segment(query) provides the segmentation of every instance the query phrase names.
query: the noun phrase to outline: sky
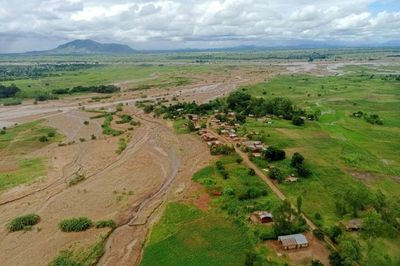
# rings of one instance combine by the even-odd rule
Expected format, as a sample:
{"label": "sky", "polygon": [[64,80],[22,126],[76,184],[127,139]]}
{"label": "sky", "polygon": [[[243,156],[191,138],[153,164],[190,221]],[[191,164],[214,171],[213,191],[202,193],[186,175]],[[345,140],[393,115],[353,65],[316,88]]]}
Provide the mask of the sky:
{"label": "sky", "polygon": [[51,49],[63,43],[76,39],[90,39],[102,42],[113,42],[127,44],[137,50],[151,50],[193,48],[215,48],[253,45],[260,46],[289,46],[312,42],[328,44],[353,45],[377,45],[389,42],[400,42],[400,0],[241,0],[106,0],[0,0],[0,53],[18,52]]}

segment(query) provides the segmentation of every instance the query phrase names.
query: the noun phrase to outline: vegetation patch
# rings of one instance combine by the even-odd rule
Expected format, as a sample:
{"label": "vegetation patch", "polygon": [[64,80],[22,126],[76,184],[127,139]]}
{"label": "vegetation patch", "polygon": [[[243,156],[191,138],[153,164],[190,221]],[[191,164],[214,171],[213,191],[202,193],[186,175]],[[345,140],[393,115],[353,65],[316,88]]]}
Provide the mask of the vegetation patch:
{"label": "vegetation patch", "polygon": [[85,180],[85,175],[79,173],[75,173],[72,178],[68,181],[68,186],[73,186]]}
{"label": "vegetation patch", "polygon": [[80,217],[78,218],[74,218],[66,219],[60,222],[58,225],[61,231],[66,232],[75,232],[84,231],[88,229],[92,226],[92,221],[88,218],[84,217]]}
{"label": "vegetation patch", "polygon": [[8,230],[11,232],[13,232],[23,230],[30,230],[32,226],[37,224],[38,222],[39,224],[40,219],[39,215],[35,214],[29,214],[21,216],[20,216],[12,220],[7,226]]}
{"label": "vegetation patch", "polygon": [[141,265],[159,265],[160,261],[165,265],[243,265],[246,257],[246,252],[252,248],[245,232],[229,220],[217,215],[203,213],[196,208],[186,205],[178,203],[169,203],[165,212],[159,223],[155,225],[151,234],[150,239],[144,250],[144,254]]}
{"label": "vegetation patch", "polygon": [[18,167],[16,170],[8,171],[0,171],[0,192],[13,187],[23,184],[28,183],[33,181],[39,177],[44,176],[46,173],[45,165],[44,164],[43,159],[38,158],[34,159],[23,159],[17,162]]}
{"label": "vegetation patch", "polygon": [[116,227],[116,223],[112,220],[100,220],[102,221],[97,221],[95,226],[97,227],[95,228],[105,228],[107,227],[113,229]]}
{"label": "vegetation patch", "polygon": [[96,264],[104,252],[104,242],[106,238],[105,236],[101,236],[99,240],[91,246],[87,247],[83,247],[66,250],[61,251],[58,256],[53,259],[47,266],[91,266]]}
{"label": "vegetation patch", "polygon": [[117,154],[121,154],[126,148],[127,146],[127,142],[125,138],[120,138],[118,142],[118,146],[116,152]]}

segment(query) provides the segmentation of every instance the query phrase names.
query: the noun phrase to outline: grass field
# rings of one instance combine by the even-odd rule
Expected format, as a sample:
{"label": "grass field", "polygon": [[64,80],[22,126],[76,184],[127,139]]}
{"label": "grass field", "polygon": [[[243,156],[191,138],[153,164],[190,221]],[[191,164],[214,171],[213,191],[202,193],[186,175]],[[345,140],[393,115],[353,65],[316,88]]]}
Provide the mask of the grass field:
{"label": "grass field", "polygon": [[[6,163],[0,171],[0,192],[12,187],[22,184],[28,183],[33,181],[39,177],[46,175],[46,168],[44,160],[41,158],[34,158],[26,157],[26,155],[51,143],[57,142],[62,139],[61,135],[57,134],[53,128],[43,126],[41,120],[23,124],[5,130],[5,134],[0,134],[0,156]],[[39,142],[39,136],[48,136],[50,133],[54,133],[54,137],[48,137],[48,142]]]}
{"label": "grass field", "polygon": [[[0,152],[9,155],[23,155],[52,143],[62,140],[62,136],[56,133],[55,129],[49,127],[43,126],[42,122],[44,122],[40,120],[22,124],[5,130],[5,134],[0,134]],[[40,136],[48,136],[50,132],[51,133],[55,133],[54,137],[49,137],[47,142],[41,142],[38,140]]]}
{"label": "grass field", "polygon": [[[262,181],[256,176],[249,176],[247,168],[236,162],[237,156],[225,156],[219,159],[229,174],[229,179],[223,179],[214,166],[206,167],[195,174],[192,179],[202,184],[210,195],[214,191],[225,191],[221,197],[213,197],[210,207],[207,211],[202,211],[195,207],[186,203],[172,203],[168,204],[163,216],[159,222],[154,226],[150,239],[145,248],[142,265],[159,265],[160,261],[165,265],[241,265],[245,263],[247,252],[258,254],[258,262],[268,265],[280,265],[284,262],[264,246],[260,240],[260,234],[271,230],[273,228],[254,224],[248,221],[249,214],[255,209],[263,209],[272,210],[278,206],[279,200],[267,189]],[[250,200],[240,201],[237,197],[251,187],[265,189],[267,194]]]}
{"label": "grass field", "polygon": [[93,68],[71,71],[57,72],[58,76],[44,77],[36,79],[26,79],[2,82],[2,84],[8,85],[14,82],[22,91],[19,97],[26,98],[30,98],[42,93],[50,92],[54,89],[65,88],[71,88],[75,86],[85,86],[113,84],[120,82],[129,83],[129,88],[138,90],[142,89],[146,89],[154,87],[172,87],[186,85],[191,83],[190,74],[194,73],[210,71],[220,71],[224,68],[220,66],[212,66],[208,67],[200,65],[179,66],[167,65],[146,65],[124,64],[112,64]]}
{"label": "grass field", "polygon": [[[248,119],[245,125],[238,132],[242,135],[249,132],[257,132],[266,144],[280,147],[286,150],[288,159],[295,152],[300,152],[305,158],[305,162],[312,172],[312,176],[291,184],[283,183],[278,186],[294,203],[300,194],[303,199],[303,210],[307,216],[323,227],[329,227],[340,221],[345,221],[352,218],[348,215],[341,217],[336,213],[335,202],[349,189],[359,187],[372,195],[380,189],[388,198],[397,199],[400,195],[400,162],[399,158],[400,140],[400,81],[384,80],[384,74],[372,74],[380,69],[351,67],[346,69],[350,74],[332,77],[321,77],[301,75],[279,76],[268,83],[245,87],[246,91],[254,96],[270,98],[280,96],[289,98],[300,107],[313,110],[320,109],[322,114],[318,122],[307,121],[305,125],[300,127],[294,126],[291,122],[274,118],[271,125],[255,119]],[[400,239],[397,234],[392,238],[376,240],[382,245],[374,245],[385,254],[392,255],[400,252],[400,246],[394,243]],[[369,114],[378,114],[383,120],[383,125],[372,125],[362,119],[352,117],[352,112],[362,111]],[[290,167],[290,161],[288,160],[272,163],[287,175],[293,173],[294,169]],[[255,160],[264,169],[268,164],[261,160]],[[313,217],[317,213],[322,214],[322,221],[318,221]]]}

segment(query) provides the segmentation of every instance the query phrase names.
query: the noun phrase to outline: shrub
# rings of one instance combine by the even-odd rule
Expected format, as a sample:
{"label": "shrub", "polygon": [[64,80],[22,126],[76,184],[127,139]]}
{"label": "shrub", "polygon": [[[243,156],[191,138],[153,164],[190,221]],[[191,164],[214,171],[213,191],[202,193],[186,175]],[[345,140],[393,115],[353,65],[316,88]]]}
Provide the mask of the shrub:
{"label": "shrub", "polygon": [[263,150],[263,156],[266,160],[271,161],[277,161],[285,159],[285,157],[286,155],[284,150],[278,149],[278,148],[273,146],[269,146],[264,152]]}
{"label": "shrub", "polygon": [[30,227],[36,224],[40,221],[40,216],[36,214],[26,214],[28,215],[21,216],[14,219],[7,225],[8,230],[11,232],[23,230],[30,229]]}
{"label": "shrub", "polygon": [[50,138],[51,138],[55,136],[55,132],[50,132],[46,135]]}
{"label": "shrub", "polygon": [[85,217],[81,217],[77,218],[74,218],[66,219],[62,221],[58,224],[58,227],[64,232],[75,232],[84,231],[88,229],[92,226],[92,221],[89,219]]}
{"label": "shrub", "polygon": [[236,159],[236,163],[240,164],[240,163],[244,160],[240,157]]}
{"label": "shrub", "polygon": [[308,169],[303,165],[299,165],[296,169],[299,176],[302,177],[307,177],[311,175],[311,171]]}
{"label": "shrub", "polygon": [[108,227],[112,229],[114,229],[116,226],[115,222],[112,220],[103,220],[96,222],[96,228],[103,228]]}
{"label": "shrub", "polygon": [[282,182],[284,178],[283,174],[279,168],[272,168],[269,173],[269,177],[276,180],[280,183]]}
{"label": "shrub", "polygon": [[322,240],[324,239],[324,234],[322,230],[317,228],[318,229],[314,229],[313,232],[314,235],[317,239]]}
{"label": "shrub", "polygon": [[299,126],[304,124],[304,119],[303,119],[299,116],[293,116],[292,120],[292,124],[298,126]]}
{"label": "shrub", "polygon": [[85,125],[89,125],[89,121],[84,121],[83,124]]}
{"label": "shrub", "polygon": [[255,176],[256,174],[255,170],[251,168],[248,170],[248,174],[251,176]]}
{"label": "shrub", "polygon": [[74,175],[68,183],[68,186],[72,186],[77,184],[82,181],[85,180],[85,176],[82,174],[78,174],[78,173]]}
{"label": "shrub", "polygon": [[297,167],[299,165],[303,164],[304,158],[300,153],[296,152],[295,152],[292,157],[291,162],[291,166],[293,167]]}
{"label": "shrub", "polygon": [[41,136],[37,139],[41,142],[47,142],[48,140],[47,136]]}

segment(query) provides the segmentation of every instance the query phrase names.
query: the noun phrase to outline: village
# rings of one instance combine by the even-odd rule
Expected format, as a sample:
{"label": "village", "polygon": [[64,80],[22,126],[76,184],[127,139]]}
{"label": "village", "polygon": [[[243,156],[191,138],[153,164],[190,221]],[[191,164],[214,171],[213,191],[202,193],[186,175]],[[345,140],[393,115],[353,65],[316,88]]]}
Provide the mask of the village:
{"label": "village", "polygon": [[[187,115],[187,118],[193,122],[196,130],[201,139],[206,142],[209,148],[217,147],[226,144],[234,146],[238,148],[249,156],[258,158],[262,156],[262,152],[266,150],[268,146],[263,142],[256,140],[250,140],[245,137],[238,136],[237,131],[241,125],[238,123],[223,122],[215,116],[222,115],[216,111],[213,116],[207,117],[206,116],[202,117],[193,114]],[[309,247],[310,243],[308,238],[315,238],[310,234],[302,234],[279,235],[273,245],[277,246],[277,244],[282,251],[297,250]],[[269,227],[274,222],[273,215],[269,210],[258,210],[253,212],[252,212],[248,219],[253,223],[262,224]],[[285,182],[298,182],[298,177],[291,175],[285,178]],[[272,124],[272,119],[268,117],[265,119],[265,123]],[[236,116],[235,112],[229,112],[228,117],[233,118]],[[201,124],[207,123],[207,127],[202,129],[201,125]],[[254,118],[254,115],[249,115],[249,118]],[[262,169],[268,173],[269,169]],[[278,255],[282,255],[279,251]]]}

